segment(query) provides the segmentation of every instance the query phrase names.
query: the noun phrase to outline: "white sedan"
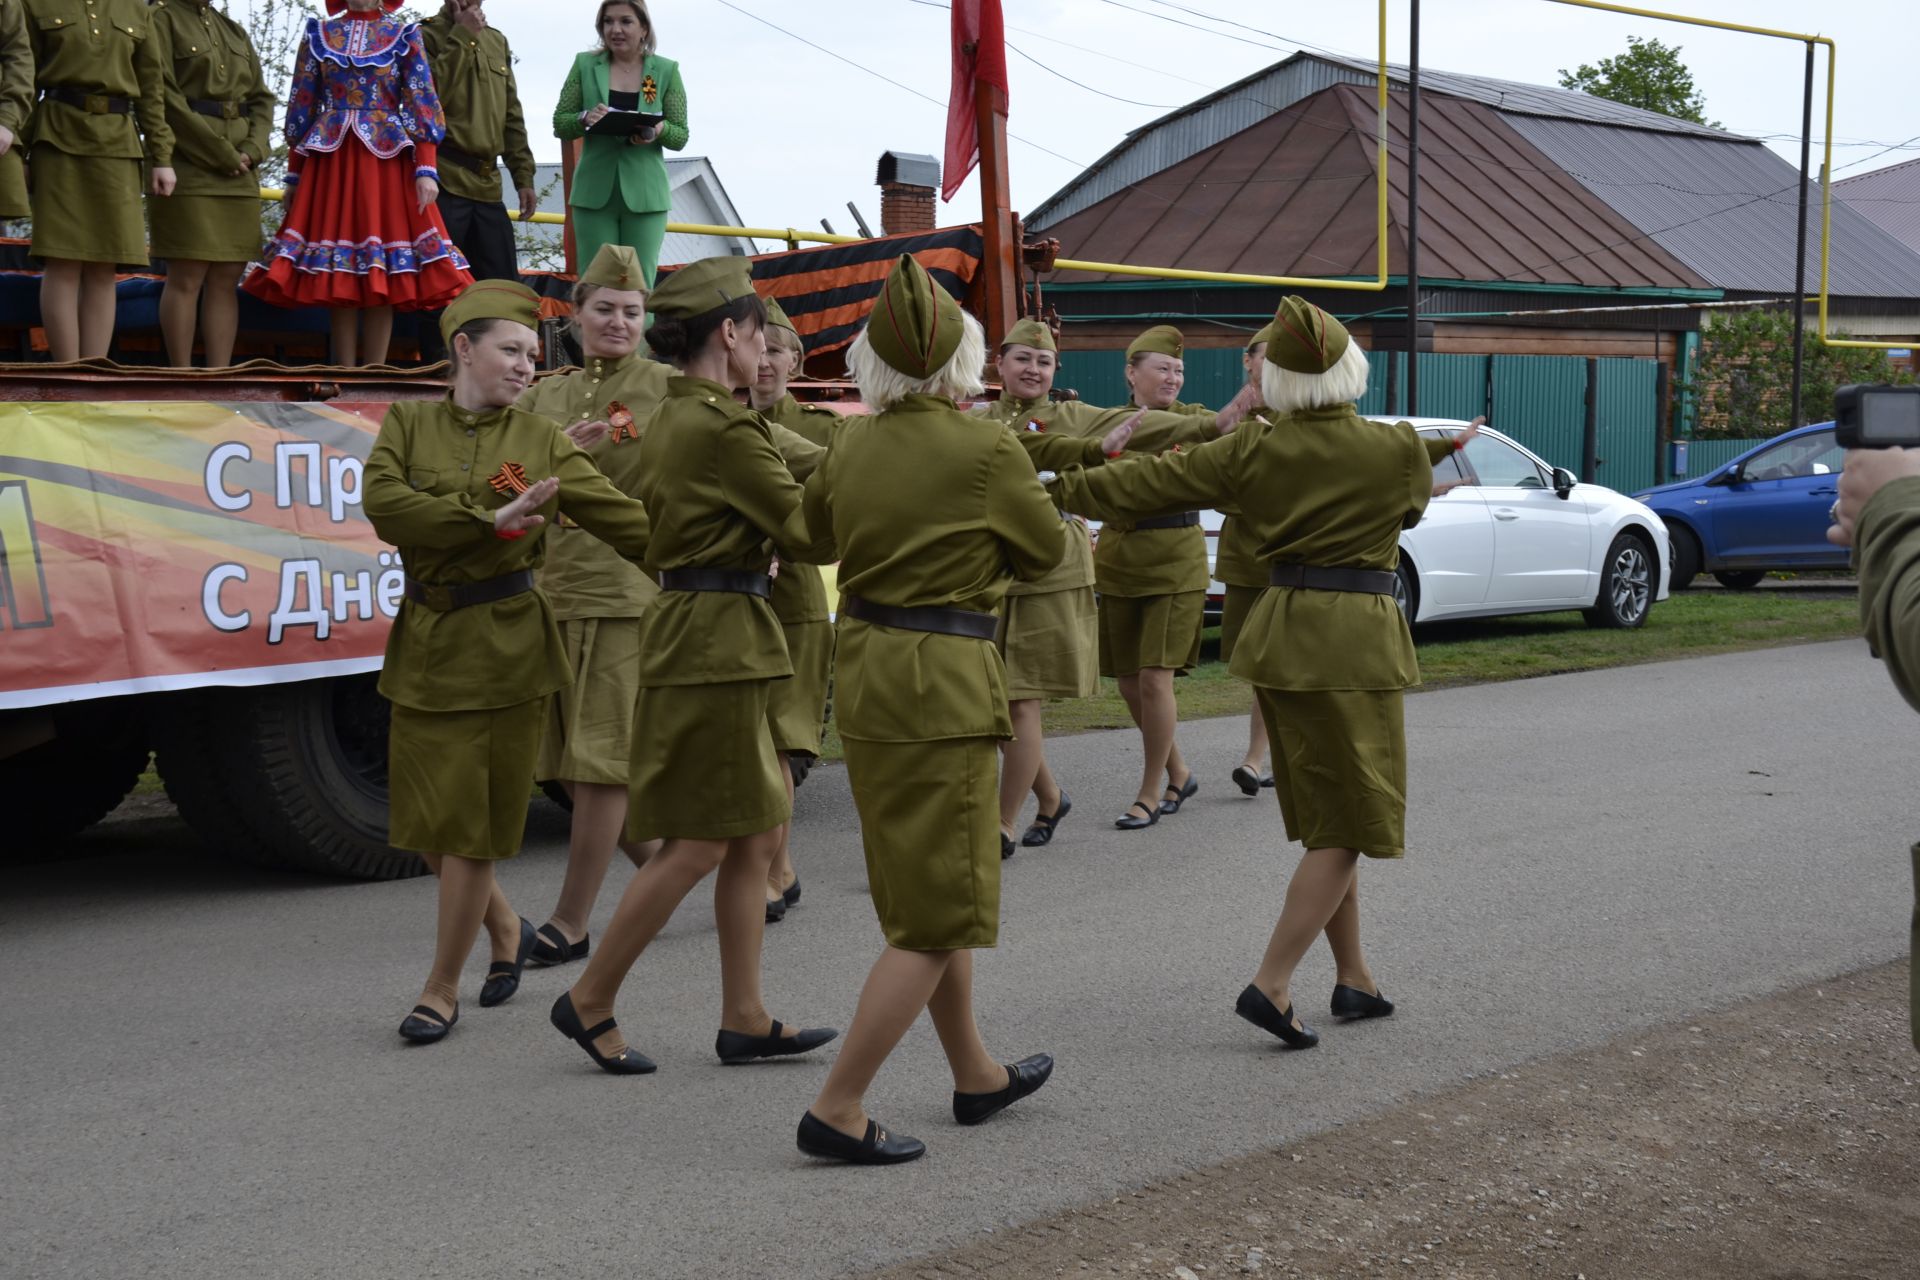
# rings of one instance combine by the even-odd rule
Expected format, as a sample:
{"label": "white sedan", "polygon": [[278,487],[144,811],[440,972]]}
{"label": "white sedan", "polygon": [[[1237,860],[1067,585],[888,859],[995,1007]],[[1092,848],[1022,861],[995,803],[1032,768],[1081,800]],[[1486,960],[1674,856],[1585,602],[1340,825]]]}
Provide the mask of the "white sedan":
{"label": "white sedan", "polygon": [[[1608,488],[1577,482],[1570,472],[1554,467],[1499,432],[1484,427],[1462,453],[1454,453],[1435,467],[1435,483],[1457,482],[1455,487],[1432,499],[1420,524],[1402,533],[1395,598],[1411,622],[1581,609],[1592,625],[1627,629],[1643,624],[1654,602],[1668,598],[1669,535],[1661,519],[1646,505]],[[1465,421],[1403,418],[1424,435],[1451,435],[1467,429]],[[1205,511],[1201,519],[1209,538],[1209,563],[1222,518],[1217,512]],[[1225,591],[1218,581],[1211,584],[1211,597]]]}

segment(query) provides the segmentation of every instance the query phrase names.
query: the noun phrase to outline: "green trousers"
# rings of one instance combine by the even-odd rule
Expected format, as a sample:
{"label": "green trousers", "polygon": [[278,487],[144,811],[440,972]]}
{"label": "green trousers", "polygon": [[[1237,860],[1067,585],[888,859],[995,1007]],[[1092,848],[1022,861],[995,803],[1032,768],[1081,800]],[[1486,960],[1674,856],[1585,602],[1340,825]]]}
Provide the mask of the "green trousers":
{"label": "green trousers", "polygon": [[616,195],[601,209],[571,208],[576,249],[576,260],[583,271],[602,246],[610,243],[631,247],[640,261],[649,292],[654,286],[656,270],[669,216],[667,210],[633,213],[622,206]]}

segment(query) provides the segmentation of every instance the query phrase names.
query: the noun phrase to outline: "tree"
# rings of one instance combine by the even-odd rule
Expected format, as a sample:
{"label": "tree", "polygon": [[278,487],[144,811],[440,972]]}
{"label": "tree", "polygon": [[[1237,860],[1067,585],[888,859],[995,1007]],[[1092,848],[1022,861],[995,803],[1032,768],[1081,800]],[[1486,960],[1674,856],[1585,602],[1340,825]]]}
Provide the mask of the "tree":
{"label": "tree", "polygon": [[1616,57],[1602,58],[1597,65],[1583,64],[1571,73],[1561,68],[1559,86],[1717,129],[1720,123],[1706,120],[1704,98],[1695,87],[1693,77],[1680,58],[1681,48],[1668,46],[1659,40],[1628,36],[1628,51]]}
{"label": "tree", "polygon": [[[1691,400],[1695,415],[1694,436],[1701,438],[1765,438],[1790,430],[1792,364],[1793,316],[1789,309],[1759,308],[1714,314],[1703,332],[1694,378],[1680,389]],[[1912,374],[1894,368],[1884,350],[1827,347],[1809,332],[1804,344],[1802,410],[1807,421],[1831,419],[1836,388],[1854,382],[1912,382]]]}

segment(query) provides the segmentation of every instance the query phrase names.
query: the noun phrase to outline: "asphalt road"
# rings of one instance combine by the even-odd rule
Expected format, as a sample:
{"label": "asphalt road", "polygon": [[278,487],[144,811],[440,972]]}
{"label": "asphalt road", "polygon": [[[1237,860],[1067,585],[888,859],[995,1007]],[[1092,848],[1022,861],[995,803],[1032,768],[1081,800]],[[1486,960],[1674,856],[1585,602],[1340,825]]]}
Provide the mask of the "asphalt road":
{"label": "asphalt road", "polygon": [[[796,1153],[791,1134],[830,1057],[724,1069],[710,1055],[719,994],[708,903],[692,897],[629,980],[620,1014],[632,1040],[662,1064],[655,1077],[609,1078],[546,1026],[545,1010],[571,970],[533,971],[511,1005],[481,1010],[477,952],[459,1027],[440,1047],[406,1049],[393,1033],[424,973],[431,945],[433,883],[341,884],[234,871],[201,861],[177,824],[121,824],[90,838],[100,855],[12,871],[0,907],[0,1276],[835,1276],[957,1243],[1005,1225],[1300,1136],[1476,1074],[1898,956],[1904,949],[1920,725],[1858,643],[1834,643],[1424,694],[1407,701],[1412,764],[1409,859],[1365,868],[1363,907],[1376,974],[1402,1011],[1390,1022],[1331,1028],[1313,1053],[1284,1055],[1230,1012],[1274,920],[1291,863],[1271,800],[1245,801],[1226,781],[1243,727],[1229,719],[1182,729],[1204,786],[1181,814],[1140,835],[1109,828],[1133,788],[1133,738],[1112,732],[1058,741],[1051,754],[1077,803],[1054,845],[1008,864],[1001,948],[981,959],[978,997],[988,1043],[1007,1058],[1048,1049],[1061,1063],[1048,1089],[976,1131],[953,1127],[938,1043],[923,1019],[870,1098],[877,1115],[932,1147],[920,1164],[884,1171],[813,1165]],[[880,938],[867,899],[844,772],[828,767],[801,790],[797,849],[806,897],[767,937],[769,1006],[787,1022],[845,1024]],[[552,903],[565,857],[558,811],[540,806],[527,853],[504,871],[515,904],[537,917]],[[1332,966],[1319,948],[1295,988],[1310,1018],[1324,1006]]]}

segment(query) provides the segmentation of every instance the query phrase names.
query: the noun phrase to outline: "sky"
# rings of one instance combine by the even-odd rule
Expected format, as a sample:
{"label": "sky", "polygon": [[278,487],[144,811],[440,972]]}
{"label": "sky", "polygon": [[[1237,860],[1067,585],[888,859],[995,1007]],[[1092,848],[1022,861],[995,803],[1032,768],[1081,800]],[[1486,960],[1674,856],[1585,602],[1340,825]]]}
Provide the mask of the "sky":
{"label": "sky", "polygon": [[[950,72],[948,5],[937,0],[649,0],[663,54],[680,61],[689,99],[691,139],[684,154],[708,156],[747,225],[857,232],[845,204],[852,200],[878,233],[877,159],[885,149],[941,155]],[[1309,46],[1370,59],[1377,47],[1376,4],[1362,0],[1002,0],[1009,41],[1011,176],[1015,209],[1031,210],[1136,128]],[[1421,42],[1422,66],[1552,86],[1560,70],[1624,51],[1630,33],[1680,45],[1712,118],[1734,132],[1765,139],[1798,165],[1805,44],[1585,10],[1543,0],[1423,0]],[[1841,178],[1920,156],[1920,98],[1912,90],[1920,69],[1910,1],[1672,0],[1681,12],[1750,24],[1827,35],[1839,45],[1834,163]],[[559,159],[549,118],[574,54],[593,45],[594,0],[485,0],[489,19],[509,37],[537,159]],[[1411,0],[1389,0],[1388,60],[1408,59]],[[942,225],[979,219],[977,177],[938,213]],[[1814,164],[1820,164],[1825,53],[1816,86]]]}

